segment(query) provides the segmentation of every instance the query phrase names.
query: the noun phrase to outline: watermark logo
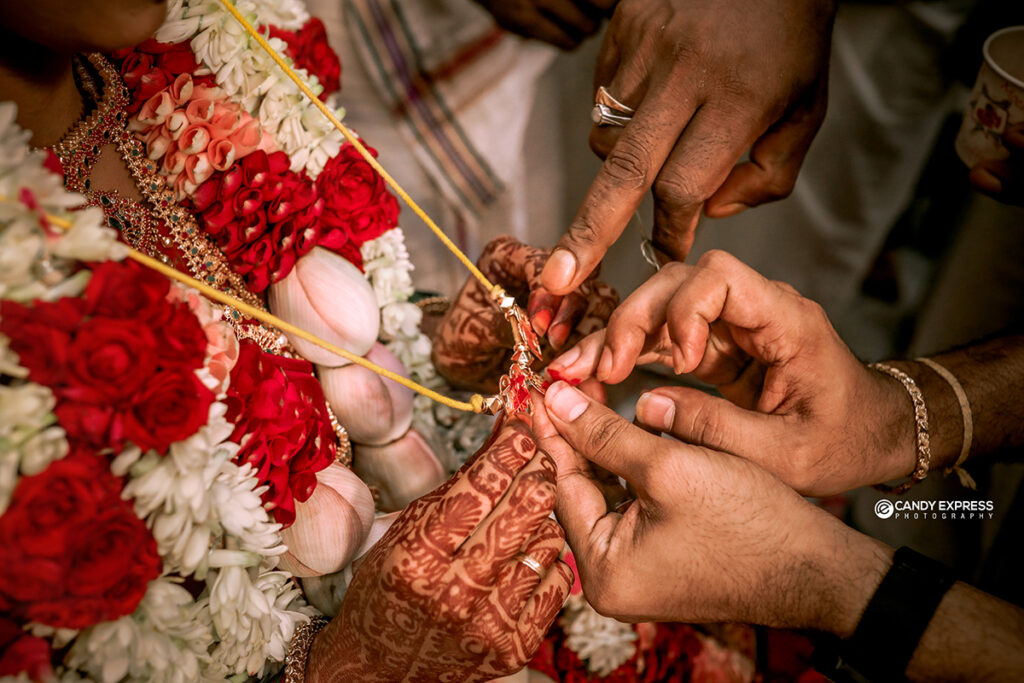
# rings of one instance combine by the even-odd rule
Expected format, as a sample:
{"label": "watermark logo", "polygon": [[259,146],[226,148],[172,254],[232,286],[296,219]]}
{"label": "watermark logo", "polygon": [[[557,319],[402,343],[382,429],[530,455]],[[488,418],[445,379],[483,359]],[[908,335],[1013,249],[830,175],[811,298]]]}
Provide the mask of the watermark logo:
{"label": "watermark logo", "polygon": [[901,500],[879,499],[874,506],[874,512],[879,519],[928,519],[979,520],[992,519],[994,515],[994,503],[990,500]]}

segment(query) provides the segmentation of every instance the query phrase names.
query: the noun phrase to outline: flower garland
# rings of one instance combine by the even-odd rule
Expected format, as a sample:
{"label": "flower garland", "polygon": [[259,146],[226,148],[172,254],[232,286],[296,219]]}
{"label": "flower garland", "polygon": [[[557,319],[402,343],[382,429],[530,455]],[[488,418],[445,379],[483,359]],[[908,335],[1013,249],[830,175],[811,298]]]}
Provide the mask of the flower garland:
{"label": "flower garland", "polygon": [[[174,0],[169,4],[167,21],[155,34],[156,40],[165,43],[191,42],[191,48],[200,62],[213,73],[217,84],[230,100],[239,102],[245,111],[259,120],[262,127],[272,138],[276,146],[290,157],[292,171],[306,171],[313,180],[320,174],[329,159],[336,155],[342,143],[341,134],[317,112],[311,110],[295,84],[288,80],[265,53],[251,45],[249,37],[229,13],[215,0]],[[302,31],[310,16],[297,0],[279,2],[272,0],[242,0],[235,5],[254,25],[269,26],[288,32]],[[297,70],[314,92],[324,92],[319,76],[296,66]],[[279,36],[270,35],[270,43],[280,53],[289,55],[288,44]],[[332,76],[334,67],[327,69]]]}
{"label": "flower garland", "polygon": [[[237,465],[225,398],[239,346],[221,311],[196,295],[122,259],[127,252],[98,210],[67,211],[84,200],[63,190],[60,177],[45,168],[46,154],[27,150],[28,134],[15,126],[15,105],[0,104],[0,227],[0,373],[0,536],[6,552],[0,578],[0,675],[56,676],[61,680],[209,681],[265,672],[269,662],[282,661],[295,628],[311,614],[290,576],[275,569],[282,547],[279,524],[272,520],[260,497],[266,492],[249,464]],[[48,225],[45,215],[56,215],[72,223],[67,233]],[[126,373],[126,367],[142,365],[143,373]],[[64,653],[55,671],[51,669],[56,652]],[[102,420],[79,416],[104,411]],[[188,591],[185,579],[202,588]],[[174,338],[154,338],[174,330]],[[192,408],[175,409],[182,400]]]}
{"label": "flower garland", "polygon": [[[430,361],[431,343],[419,330],[422,312],[408,300],[414,292],[411,263],[398,222],[399,206],[382,179],[349,144],[341,145],[336,130],[304,101],[301,94],[216,0],[173,0],[166,21],[150,41],[115,54],[136,112],[129,124],[146,142],[148,155],[179,196],[194,207],[199,224],[223,251],[234,271],[245,276],[250,289],[259,293],[288,276],[298,259],[317,246],[332,250],[362,269],[373,288],[381,314],[381,337],[417,382],[431,386],[441,383]],[[298,1],[243,0],[236,5],[255,24],[265,27],[275,48],[295,61],[297,71],[325,97],[339,86],[340,63],[327,44],[322,22],[309,16]],[[429,399],[418,398],[414,404],[418,425],[434,427]],[[270,116],[275,109],[266,103],[290,100],[290,115]],[[314,150],[308,160],[302,161],[300,148]]]}
{"label": "flower garland", "polygon": [[[130,124],[146,141],[149,155],[181,197],[191,201],[201,225],[224,252],[234,270],[246,276],[249,286],[258,293],[290,274],[296,261],[316,246],[327,248],[362,268],[375,293],[381,312],[382,338],[418,383],[439,384],[430,359],[430,340],[418,330],[423,314],[409,300],[413,293],[412,267],[398,223],[399,206],[381,178],[319,113],[309,107],[296,87],[245,33],[217,0],[172,0],[167,19],[151,41],[115,54],[137,111]],[[309,16],[299,1],[243,0],[235,6],[256,25],[265,27],[271,43],[324,99],[339,86],[340,64],[327,44],[322,22]],[[428,399],[415,401],[421,424],[431,409]]]}
{"label": "flower garland", "polygon": [[[0,532],[21,555],[0,574],[0,609],[17,620],[0,619],[0,675],[24,671],[36,679],[49,675],[54,652],[61,660],[55,672],[62,680],[216,680],[265,672],[270,663],[281,661],[296,626],[311,613],[288,574],[274,569],[283,552],[280,527],[294,517],[294,500],[306,500],[317,482],[313,474],[333,460],[334,439],[325,431],[326,409],[305,361],[274,357],[236,339],[216,308],[200,297],[121,260],[126,252],[96,209],[69,213],[83,198],[64,192],[59,177],[43,169],[46,158],[26,151],[28,134],[15,127],[13,105],[0,108],[0,195],[21,201],[2,205],[0,216],[0,330],[0,369],[7,377],[0,385],[0,514]],[[429,340],[419,332],[420,310],[410,303],[412,267],[397,222],[398,206],[375,173],[315,112],[309,117],[300,95],[241,36],[218,2],[171,2],[167,21],[154,39],[115,55],[130,96],[130,126],[177,197],[194,207],[199,224],[222,248],[232,264],[257,292],[287,276],[297,260],[314,246],[324,246],[363,268],[381,309],[382,337],[418,378],[432,378]],[[321,80],[336,89],[339,68],[324,39],[323,27],[296,2],[242,2],[242,9],[269,32],[278,46],[301,66],[317,91]],[[108,561],[132,547],[134,560],[114,567],[89,564],[98,554],[75,554],[53,538],[72,538],[65,521],[49,518],[54,528],[25,525],[38,508],[29,492],[51,490],[58,479],[73,484],[106,459],[110,468],[92,478],[106,482],[95,494],[115,498],[86,505],[80,497],[70,517],[96,531],[80,536],[104,549]],[[38,602],[23,582],[27,569],[45,560],[23,539],[26,528],[51,541],[46,551],[78,559],[69,579],[105,576],[118,584],[117,596],[97,583],[90,611],[76,608],[65,595],[50,595],[48,614],[16,608]],[[275,396],[314,397],[294,404],[294,420],[274,435],[265,420],[254,422],[260,403]],[[40,217],[45,213],[66,216],[73,228],[60,236]],[[88,518],[89,510],[107,510],[104,520]],[[315,439],[293,431],[320,429]],[[296,451],[294,443],[321,445]],[[74,264],[99,262],[91,271]],[[48,366],[45,354],[63,361]],[[47,343],[33,346],[29,334]]]}

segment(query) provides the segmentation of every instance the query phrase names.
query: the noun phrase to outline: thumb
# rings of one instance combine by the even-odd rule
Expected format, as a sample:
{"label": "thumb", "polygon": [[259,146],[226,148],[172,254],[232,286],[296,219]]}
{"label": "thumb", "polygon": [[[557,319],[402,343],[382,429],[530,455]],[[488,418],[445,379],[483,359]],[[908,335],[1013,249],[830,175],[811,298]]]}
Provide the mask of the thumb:
{"label": "thumb", "polygon": [[741,408],[725,399],[710,395],[700,390],[682,387],[662,387],[643,394],[636,404],[637,420],[645,426],[670,434],[685,442],[733,454],[772,468],[771,463],[782,441],[783,418]]}
{"label": "thumb", "polygon": [[656,454],[663,450],[662,440],[631,423],[566,382],[560,381],[551,386],[546,393],[544,402],[553,426],[565,441],[582,457],[625,479],[636,487],[643,488],[645,476]]}

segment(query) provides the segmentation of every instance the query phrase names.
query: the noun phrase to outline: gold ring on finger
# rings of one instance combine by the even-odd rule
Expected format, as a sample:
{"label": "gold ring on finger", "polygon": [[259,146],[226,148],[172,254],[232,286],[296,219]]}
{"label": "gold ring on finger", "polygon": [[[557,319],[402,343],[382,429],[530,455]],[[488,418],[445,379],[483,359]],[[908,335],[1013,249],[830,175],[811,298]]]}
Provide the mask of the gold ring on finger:
{"label": "gold ring on finger", "polygon": [[525,553],[520,553],[517,557],[517,561],[525,566],[542,578],[544,577],[545,573],[544,567],[540,562],[530,555]]}

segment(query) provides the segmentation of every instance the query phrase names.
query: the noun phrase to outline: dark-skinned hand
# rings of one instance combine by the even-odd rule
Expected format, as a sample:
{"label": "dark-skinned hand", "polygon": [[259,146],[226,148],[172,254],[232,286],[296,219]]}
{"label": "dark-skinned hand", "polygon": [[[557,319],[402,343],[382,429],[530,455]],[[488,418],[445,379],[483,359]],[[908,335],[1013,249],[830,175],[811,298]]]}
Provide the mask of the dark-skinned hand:
{"label": "dark-skinned hand", "polygon": [[476,0],[488,10],[502,28],[527,38],[543,41],[566,50],[575,49],[585,38],[597,32],[603,19],[610,14],[618,0]]}
{"label": "dark-skinned hand", "polygon": [[[787,196],[792,191],[799,168],[825,114],[831,27],[835,9],[834,0],[621,0],[609,25],[596,68],[595,92],[600,85],[636,112],[626,127],[593,127],[590,145],[605,159],[576,216],[544,270],[541,283],[554,294],[564,294],[578,287],[619,237],[648,190],[653,189],[655,204],[653,241],[668,259],[683,260],[691,248],[701,208],[710,217],[730,216],[752,206]],[[737,163],[748,150],[749,160]]]}

